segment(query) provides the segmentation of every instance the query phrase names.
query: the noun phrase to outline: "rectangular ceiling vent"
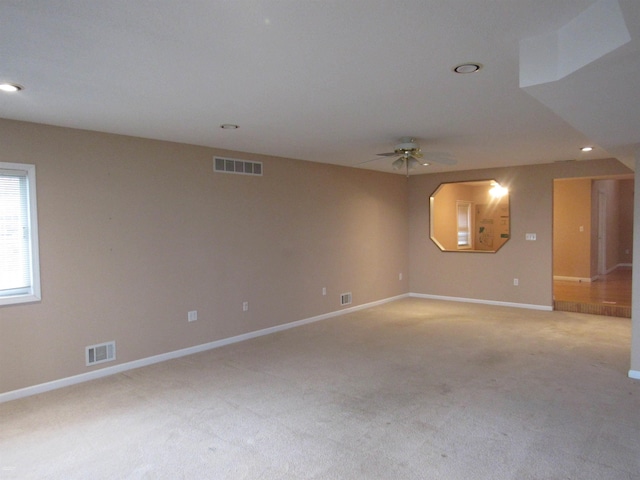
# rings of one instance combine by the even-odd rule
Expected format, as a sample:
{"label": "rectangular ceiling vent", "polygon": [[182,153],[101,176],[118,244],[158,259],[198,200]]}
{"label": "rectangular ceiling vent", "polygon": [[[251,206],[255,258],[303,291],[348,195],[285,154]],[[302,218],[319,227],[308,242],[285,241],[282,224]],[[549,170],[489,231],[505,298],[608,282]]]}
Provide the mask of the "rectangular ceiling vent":
{"label": "rectangular ceiling vent", "polygon": [[115,360],[115,341],[89,346],[86,347],[86,365],[91,366],[102,363]]}
{"label": "rectangular ceiling vent", "polygon": [[257,162],[234,159],[218,157],[214,157],[214,171],[217,172],[230,173],[246,175],[262,176],[263,166],[261,162]]}
{"label": "rectangular ceiling vent", "polygon": [[352,293],[350,292],[346,293],[341,294],[341,304],[342,306],[351,304],[352,302]]}

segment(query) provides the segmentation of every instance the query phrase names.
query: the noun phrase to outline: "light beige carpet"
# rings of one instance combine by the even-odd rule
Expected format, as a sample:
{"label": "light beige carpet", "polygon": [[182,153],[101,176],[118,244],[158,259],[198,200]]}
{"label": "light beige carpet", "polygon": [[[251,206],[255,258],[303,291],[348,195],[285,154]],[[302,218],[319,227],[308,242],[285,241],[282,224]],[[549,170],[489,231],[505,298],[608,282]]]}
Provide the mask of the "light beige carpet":
{"label": "light beige carpet", "polygon": [[0,405],[0,479],[15,479],[493,479],[640,479],[640,382],[629,379],[630,319],[561,312],[549,312],[417,299],[407,299],[219,349],[60,390]]}

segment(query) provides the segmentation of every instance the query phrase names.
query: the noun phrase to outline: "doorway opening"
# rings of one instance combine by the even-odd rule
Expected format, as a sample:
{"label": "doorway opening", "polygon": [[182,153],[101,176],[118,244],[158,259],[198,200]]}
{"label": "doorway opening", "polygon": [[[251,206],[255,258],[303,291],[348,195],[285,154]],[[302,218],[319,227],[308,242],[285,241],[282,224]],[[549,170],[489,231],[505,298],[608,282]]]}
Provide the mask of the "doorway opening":
{"label": "doorway opening", "polygon": [[634,183],[633,176],[622,177],[559,179],[554,181],[553,212],[553,297],[555,310],[631,318],[631,291],[633,232],[633,201]]}

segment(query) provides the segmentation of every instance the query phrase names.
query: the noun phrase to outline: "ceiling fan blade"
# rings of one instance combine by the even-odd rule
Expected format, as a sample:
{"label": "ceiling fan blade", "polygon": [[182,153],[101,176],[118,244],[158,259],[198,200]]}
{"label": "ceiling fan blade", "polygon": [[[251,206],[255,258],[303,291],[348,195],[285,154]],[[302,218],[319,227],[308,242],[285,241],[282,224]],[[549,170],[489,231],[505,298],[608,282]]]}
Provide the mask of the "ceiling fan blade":
{"label": "ceiling fan blade", "polygon": [[372,159],[366,160],[355,164],[355,166],[361,165],[364,164],[378,160],[382,160],[379,158],[374,158]]}
{"label": "ceiling fan blade", "polygon": [[446,165],[456,165],[457,161],[452,155],[446,152],[425,152],[423,155],[424,161],[438,163]]}
{"label": "ceiling fan blade", "polygon": [[390,152],[386,153],[380,153],[376,155],[381,156],[389,157],[401,155],[395,152]]}

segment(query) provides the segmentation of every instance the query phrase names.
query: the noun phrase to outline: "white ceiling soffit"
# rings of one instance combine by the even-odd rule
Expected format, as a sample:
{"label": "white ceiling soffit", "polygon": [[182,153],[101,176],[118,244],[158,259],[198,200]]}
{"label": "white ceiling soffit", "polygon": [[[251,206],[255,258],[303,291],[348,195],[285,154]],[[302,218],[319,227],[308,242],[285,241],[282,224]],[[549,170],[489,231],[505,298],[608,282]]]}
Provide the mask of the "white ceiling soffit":
{"label": "white ceiling soffit", "polygon": [[520,86],[570,124],[600,145],[632,169],[640,144],[640,17],[637,0],[599,0],[583,12],[555,32],[524,39],[520,43]]}

